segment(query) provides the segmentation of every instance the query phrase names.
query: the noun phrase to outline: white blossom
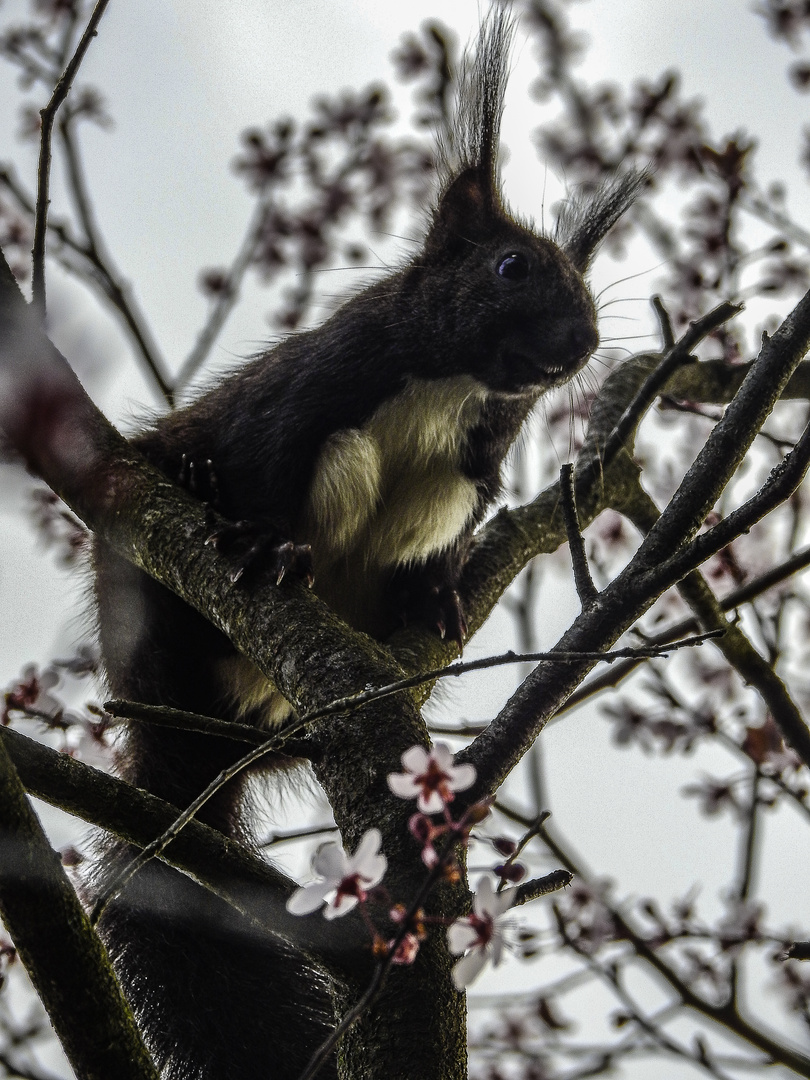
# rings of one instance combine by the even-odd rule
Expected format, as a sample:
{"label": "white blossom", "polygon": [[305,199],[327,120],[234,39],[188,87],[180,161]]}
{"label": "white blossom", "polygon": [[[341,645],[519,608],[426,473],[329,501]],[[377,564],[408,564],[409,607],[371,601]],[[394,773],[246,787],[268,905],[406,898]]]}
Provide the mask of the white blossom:
{"label": "white blossom", "polygon": [[488,962],[497,967],[502,960],[504,948],[503,924],[499,925],[502,916],[512,905],[514,898],[514,890],[496,893],[489,878],[481,878],[473,898],[472,913],[455,921],[447,930],[448,943],[451,953],[465,953],[456,963],[453,970],[454,981],[459,990],[469,986]]}
{"label": "white blossom", "polygon": [[418,809],[425,814],[440,813],[454,797],[454,792],[467,789],[475,782],[476,768],[470,764],[454,765],[452,752],[447,744],[439,742],[429,751],[419,745],[412,747],[403,754],[401,758],[405,773],[390,773],[387,778],[389,787],[394,794],[404,799],[417,798]]}
{"label": "white blossom", "polygon": [[319,846],[312,859],[312,870],[321,879],[297,889],[287,902],[287,910],[293,914],[308,914],[326,903],[324,914],[328,920],[345,914],[366,898],[368,890],[377,885],[385,874],[387,863],[385,856],[380,852],[381,834],[375,827],[364,834],[354,855],[350,857],[339,843],[331,841]]}

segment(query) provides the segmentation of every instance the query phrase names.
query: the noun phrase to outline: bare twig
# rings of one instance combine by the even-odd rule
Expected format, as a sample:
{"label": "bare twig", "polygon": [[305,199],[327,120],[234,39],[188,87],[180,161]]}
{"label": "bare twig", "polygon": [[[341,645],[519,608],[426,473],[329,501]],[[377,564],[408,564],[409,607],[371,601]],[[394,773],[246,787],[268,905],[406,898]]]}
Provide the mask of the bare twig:
{"label": "bare twig", "polygon": [[59,125],[65,155],[68,188],[85,236],[85,243],[77,248],[89,264],[89,278],[95,286],[100,288],[118,313],[135,346],[135,356],[140,359],[146,371],[169,406],[174,405],[175,389],[166,372],[166,365],[149,327],[148,320],[136,301],[131,288],[115,265],[111,255],[107,249],[96,221],[92,201],[88,192],[75,135],[72,117],[67,115]]}
{"label": "bare twig", "polygon": [[573,881],[573,875],[570,871],[557,869],[539,878],[532,879],[518,885],[515,890],[516,896],[512,907],[519,906],[538,898],[560,890],[568,886]]}
{"label": "bare twig", "polygon": [[32,303],[43,317],[46,309],[45,280],[45,252],[49,198],[52,129],[57,112],[66,98],[107,6],[110,0],[98,0],[87,26],[70,61],[55,88],[48,104],[40,113],[42,122],[41,131],[34,241],[32,253],[33,258]]}
{"label": "bare twig", "polygon": [[270,203],[263,199],[257,203],[240,247],[225,277],[226,285],[219,293],[191,351],[184,361],[174,381],[174,392],[181,390],[195,375],[206,359],[219,333],[239,298],[241,283],[251,263],[262,234]]}
{"label": "bare twig", "polygon": [[143,722],[234,739],[277,752],[288,746],[292,736],[318,720],[357,709],[372,702],[441,678],[459,677],[472,672],[508,665],[544,661],[552,663],[569,664],[585,659],[601,662],[612,663],[631,658],[637,660],[668,656],[670,652],[698,646],[720,635],[723,630],[713,630],[661,646],[653,645],[621,648],[602,653],[581,653],[560,651],[516,653],[510,651],[498,656],[481,658],[474,661],[458,662],[338,699],[287,723],[271,738],[264,732],[248,725],[232,722],[172,708],[122,700],[113,700],[105,703],[104,708],[112,717]]}
{"label": "bare twig", "polygon": [[[578,485],[592,482],[591,473],[603,472],[624,445],[671,376],[681,366],[695,361],[690,351],[709,334],[742,310],[740,305],[725,302],[701,318],[691,323],[686,333],[676,342],[668,347],[660,362],[645,380],[633,399],[625,409],[603,446],[598,451],[596,459],[589,463],[587,470],[578,470]],[[665,344],[672,334],[664,329]]]}
{"label": "bare twig", "polygon": [[572,463],[566,463],[561,467],[560,478],[560,485],[563,513],[570,550],[574,577],[577,593],[583,609],[599,594],[591,575],[577,513],[574,477],[574,467]]}
{"label": "bare twig", "polygon": [[[724,612],[732,611],[752,601],[767,591],[810,566],[810,548],[804,548],[777,566],[737,588],[717,600],[718,607]],[[622,661],[614,665],[606,672],[589,680],[576,690],[552,720],[554,722],[565,713],[604,690],[615,688],[637,668],[644,659]],[[699,623],[697,617],[693,616],[679,621],[647,638],[649,645],[663,645],[698,629]]]}

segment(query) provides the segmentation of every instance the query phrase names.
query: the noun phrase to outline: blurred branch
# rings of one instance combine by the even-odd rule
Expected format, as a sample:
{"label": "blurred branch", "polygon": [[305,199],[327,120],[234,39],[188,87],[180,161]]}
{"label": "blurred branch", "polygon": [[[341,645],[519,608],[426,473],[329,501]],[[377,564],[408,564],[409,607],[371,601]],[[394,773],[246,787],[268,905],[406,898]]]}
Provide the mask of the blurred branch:
{"label": "blurred branch", "polygon": [[141,1080],[159,1080],[100,941],[93,931],[73,888],[31,808],[3,741],[0,745],[0,908],[4,923],[47,1010],[77,1076],[102,1079],[112,1076]]}
{"label": "blurred branch", "polygon": [[118,314],[133,343],[135,354],[169,406],[174,404],[175,388],[170,382],[166,370],[166,365],[149,327],[147,318],[137,303],[132,289],[115,265],[96,222],[93,204],[86,185],[72,117],[68,114],[59,125],[65,157],[68,188],[84,233],[84,243],[71,245],[89,262],[89,280],[102,291]]}
{"label": "blurred branch", "polygon": [[[27,792],[142,849],[176,820],[180,810],[160,799],[7,728],[0,727],[0,748],[9,755]],[[314,920],[306,923],[286,912],[285,904],[297,883],[234,841],[227,839],[214,829],[196,821],[191,822],[159,858],[190,876],[196,881],[225,900],[263,930],[280,935],[305,950],[338,950],[346,947],[347,936],[330,934],[327,924]]]}
{"label": "blurred branch", "polygon": [[173,389],[176,393],[187,385],[204,363],[223,326],[240,297],[240,290],[245,274],[251,265],[264,228],[271,201],[263,198],[258,201],[254,209],[251,219],[236,255],[225,275],[224,282],[191,351],[184,361],[174,381]]}
{"label": "blurred branch", "polygon": [[558,933],[563,944],[577,955],[598,978],[609,987],[622,1005],[627,1017],[649,1036],[651,1040],[663,1050],[677,1058],[684,1059],[718,1080],[731,1080],[707,1054],[693,1053],[670,1038],[655,1020],[645,1016],[630,994],[622,984],[620,976],[620,968],[618,963],[603,964],[585,950],[568,934],[564,920],[555,904],[554,910]]}
{"label": "blurred branch", "polygon": [[[603,898],[599,899],[615,924],[617,937],[630,943],[638,957],[651,965],[677,995],[681,1003],[701,1015],[726,1027],[737,1036],[763,1052],[776,1063],[783,1064],[792,1069],[800,1076],[810,1077],[810,1058],[771,1037],[745,1020],[731,1004],[712,1004],[695,992],[659,954],[653,946],[634,929],[620,909]],[[544,823],[539,833],[539,837],[554,857],[581,881],[589,883],[591,878],[571,852],[557,831]],[[511,820],[524,827],[530,827],[530,820],[499,799],[494,807]]]}

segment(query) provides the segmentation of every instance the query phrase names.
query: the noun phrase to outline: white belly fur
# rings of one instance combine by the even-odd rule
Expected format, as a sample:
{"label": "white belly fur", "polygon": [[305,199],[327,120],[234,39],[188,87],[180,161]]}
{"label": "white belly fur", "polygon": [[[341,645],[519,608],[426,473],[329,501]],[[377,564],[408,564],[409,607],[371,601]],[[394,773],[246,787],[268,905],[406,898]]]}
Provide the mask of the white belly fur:
{"label": "white belly fur", "polygon": [[[318,457],[296,540],[312,544],[316,592],[353,626],[374,633],[378,614],[370,598],[379,596],[384,578],[396,565],[416,564],[450,546],[466,525],[477,503],[476,485],[460,471],[468,431],[478,422],[488,391],[470,376],[433,380],[414,380],[398,395],[383,403],[362,428],[337,431],[327,439]],[[243,712],[262,706],[268,727],[281,722],[290,712],[288,704],[252,664],[240,657],[229,660],[223,673]]]}

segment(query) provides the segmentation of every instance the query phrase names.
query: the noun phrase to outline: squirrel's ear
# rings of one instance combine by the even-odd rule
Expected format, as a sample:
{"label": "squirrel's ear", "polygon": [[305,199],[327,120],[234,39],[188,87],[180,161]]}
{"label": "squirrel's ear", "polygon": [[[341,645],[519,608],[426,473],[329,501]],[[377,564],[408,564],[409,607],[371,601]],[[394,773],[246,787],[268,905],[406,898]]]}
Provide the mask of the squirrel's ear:
{"label": "squirrel's ear", "polygon": [[452,181],[442,195],[435,213],[429,239],[444,243],[452,243],[454,239],[459,241],[472,240],[482,232],[491,230],[492,216],[498,213],[500,208],[492,178],[485,169],[478,167],[468,167],[461,171]]}

